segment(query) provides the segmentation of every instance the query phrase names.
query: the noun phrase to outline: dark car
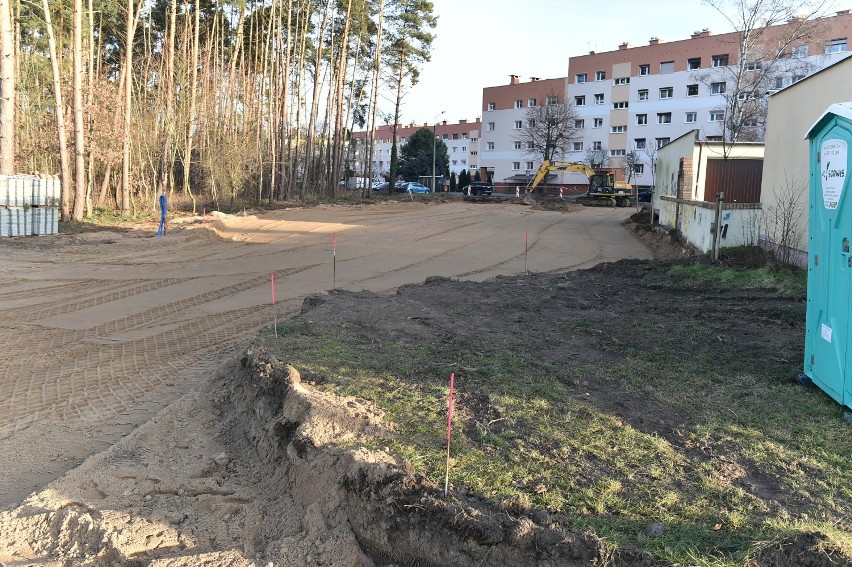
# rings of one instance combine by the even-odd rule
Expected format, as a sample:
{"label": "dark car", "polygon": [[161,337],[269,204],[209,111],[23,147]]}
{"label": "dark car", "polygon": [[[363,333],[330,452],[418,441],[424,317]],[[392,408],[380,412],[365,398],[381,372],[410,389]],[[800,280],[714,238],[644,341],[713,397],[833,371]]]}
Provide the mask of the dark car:
{"label": "dark car", "polygon": [[487,195],[491,195],[493,192],[493,186],[490,182],[482,181],[474,181],[464,189],[464,194],[470,196]]}
{"label": "dark car", "polygon": [[373,185],[373,191],[385,191],[389,188],[389,183],[387,182],[382,182]]}
{"label": "dark car", "polygon": [[638,191],[637,198],[638,202],[643,203],[641,202],[650,203],[653,195],[653,189],[642,189]]}

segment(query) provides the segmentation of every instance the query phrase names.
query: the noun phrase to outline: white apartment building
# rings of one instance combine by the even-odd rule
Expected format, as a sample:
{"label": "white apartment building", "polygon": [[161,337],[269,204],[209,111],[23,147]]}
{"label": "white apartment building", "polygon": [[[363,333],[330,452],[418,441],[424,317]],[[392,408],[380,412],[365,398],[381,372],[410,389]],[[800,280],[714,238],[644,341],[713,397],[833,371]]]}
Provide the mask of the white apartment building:
{"label": "white apartment building", "polygon": [[[442,140],[447,146],[450,172],[459,175],[463,169],[471,173],[479,168],[478,154],[480,118],[472,122],[463,119],[456,123],[441,122],[433,125],[428,123],[420,124],[411,123],[399,126],[397,130],[398,152],[407,142],[408,138],[424,127],[434,129],[437,139]],[[375,129],[373,151],[371,158],[373,178],[379,179],[389,175],[392,146],[393,125],[385,124]],[[353,150],[354,158],[350,166],[359,175],[366,175],[367,170],[365,157],[366,147],[365,142],[370,132],[362,131],[353,133],[354,146]]]}
{"label": "white apartment building", "polygon": [[[646,46],[631,47],[624,42],[614,51],[570,57],[568,78],[520,83],[514,75],[509,85],[485,88],[483,92],[483,156],[480,166],[492,174],[494,183],[517,184],[524,181],[527,171],[537,169],[541,161],[518,147],[515,137],[527,98],[541,100],[543,83],[548,85],[547,91],[558,93],[560,83],[565,83],[564,96],[574,107],[580,134],[562,160],[585,161],[591,150],[604,151],[608,159],[606,165],[621,174],[622,157],[634,150],[638,158],[630,182],[639,186],[653,186],[656,149],[694,129],[698,129],[703,140],[720,140],[723,133],[726,93],[733,88],[727,66],[737,64],[736,33],[713,36],[709,30],[702,30],[685,40],[668,42],[653,37]],[[845,10],[821,20],[810,38],[785,48],[763,92],[739,93],[740,97],[764,97],[850,55],[847,39],[852,31],[852,14]],[[563,173],[553,182],[568,185],[583,183],[582,175]],[[766,36],[768,46],[780,36],[786,24],[770,29]],[[763,120],[753,123],[756,140],[763,137]],[[757,60],[747,64],[758,70],[763,63]]]}

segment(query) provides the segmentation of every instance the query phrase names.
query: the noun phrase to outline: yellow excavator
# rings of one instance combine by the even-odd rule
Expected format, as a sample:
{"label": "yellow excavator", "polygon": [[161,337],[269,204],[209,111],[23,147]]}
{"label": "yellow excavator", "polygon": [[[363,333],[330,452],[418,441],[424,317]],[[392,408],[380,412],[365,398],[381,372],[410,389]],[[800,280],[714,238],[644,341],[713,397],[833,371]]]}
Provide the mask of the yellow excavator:
{"label": "yellow excavator", "polygon": [[527,186],[524,201],[531,204],[534,200],[533,194],[535,190],[546,178],[549,173],[556,171],[578,172],[586,175],[589,182],[589,188],[586,194],[577,199],[578,203],[588,206],[614,206],[625,207],[630,205],[636,197],[634,186],[622,181],[615,181],[612,173],[594,170],[581,162],[570,162],[545,160]]}

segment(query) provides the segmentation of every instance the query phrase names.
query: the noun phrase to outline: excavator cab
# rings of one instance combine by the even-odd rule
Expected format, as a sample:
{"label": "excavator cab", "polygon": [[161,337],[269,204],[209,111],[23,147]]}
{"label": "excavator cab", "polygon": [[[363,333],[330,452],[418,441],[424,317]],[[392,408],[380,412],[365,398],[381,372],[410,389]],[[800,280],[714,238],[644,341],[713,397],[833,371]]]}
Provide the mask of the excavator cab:
{"label": "excavator cab", "polygon": [[613,175],[610,173],[605,173],[597,172],[589,177],[589,194],[604,193],[610,193],[613,186]]}

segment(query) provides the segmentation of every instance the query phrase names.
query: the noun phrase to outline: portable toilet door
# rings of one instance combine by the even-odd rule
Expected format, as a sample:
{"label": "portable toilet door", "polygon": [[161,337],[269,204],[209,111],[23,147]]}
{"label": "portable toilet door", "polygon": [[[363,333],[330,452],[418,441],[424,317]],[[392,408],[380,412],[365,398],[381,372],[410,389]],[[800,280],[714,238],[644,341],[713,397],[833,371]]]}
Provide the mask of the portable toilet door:
{"label": "portable toilet door", "polygon": [[810,130],[807,136],[810,142],[809,227],[807,304],[804,373],[841,405],[852,407],[852,351],[849,347],[852,286],[852,192],[848,167],[852,138],[852,102],[831,105]]}

